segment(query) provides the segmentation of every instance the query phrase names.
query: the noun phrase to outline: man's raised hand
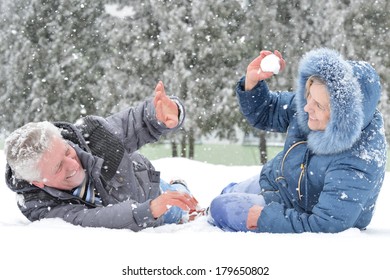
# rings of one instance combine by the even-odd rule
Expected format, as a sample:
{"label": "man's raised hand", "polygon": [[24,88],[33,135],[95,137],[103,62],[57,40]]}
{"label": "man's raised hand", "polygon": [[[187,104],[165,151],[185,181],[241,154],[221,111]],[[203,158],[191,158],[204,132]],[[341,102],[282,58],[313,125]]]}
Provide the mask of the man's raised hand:
{"label": "man's raised hand", "polygon": [[164,86],[162,81],[159,81],[155,89],[155,96],[153,101],[156,111],[156,117],[160,122],[164,123],[167,128],[173,128],[177,126],[179,122],[178,116],[179,112],[177,104],[168,97],[165,92]]}

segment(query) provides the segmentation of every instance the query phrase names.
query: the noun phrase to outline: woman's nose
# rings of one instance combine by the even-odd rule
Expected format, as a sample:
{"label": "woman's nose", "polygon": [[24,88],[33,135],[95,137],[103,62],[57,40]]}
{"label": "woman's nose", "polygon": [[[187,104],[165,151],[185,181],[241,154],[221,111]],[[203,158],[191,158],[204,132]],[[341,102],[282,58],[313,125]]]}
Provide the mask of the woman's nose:
{"label": "woman's nose", "polygon": [[304,107],[304,111],[308,113],[309,113],[310,109],[311,111],[311,106],[309,105],[309,101]]}

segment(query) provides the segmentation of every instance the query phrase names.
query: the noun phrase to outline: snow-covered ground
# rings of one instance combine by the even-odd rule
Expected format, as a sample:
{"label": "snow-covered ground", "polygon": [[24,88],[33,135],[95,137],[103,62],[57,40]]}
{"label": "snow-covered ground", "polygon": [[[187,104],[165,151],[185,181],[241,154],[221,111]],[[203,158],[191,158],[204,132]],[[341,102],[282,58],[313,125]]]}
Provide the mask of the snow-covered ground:
{"label": "snow-covered ground", "polygon": [[[16,206],[15,195],[6,186],[4,180],[0,183],[0,252],[1,260],[0,279],[143,279],[300,279],[388,279],[390,272],[388,256],[390,249],[390,174],[387,173],[373,220],[367,230],[361,231],[353,229],[337,234],[278,234],[226,233],[208,224],[205,217],[184,225],[168,225],[135,233],[128,230],[117,230],[98,228],[84,228],[68,224],[60,220],[47,220],[31,223],[25,219]],[[153,161],[156,168],[161,171],[163,179],[168,180],[174,177],[180,177],[186,180],[192,192],[203,206],[207,206],[225,185],[233,181],[240,181],[261,171],[259,166],[232,166],[214,165],[181,158],[166,158]],[[164,276],[159,274],[172,274],[179,271],[184,274],[190,272],[207,275],[191,276],[187,275],[173,276]],[[267,272],[268,276],[234,275],[240,273],[240,266],[242,273],[257,272]],[[0,151],[0,173],[4,174],[5,161],[3,151]],[[138,269],[137,275],[126,275],[130,269]],[[147,276],[148,272],[156,274],[155,276]]]}

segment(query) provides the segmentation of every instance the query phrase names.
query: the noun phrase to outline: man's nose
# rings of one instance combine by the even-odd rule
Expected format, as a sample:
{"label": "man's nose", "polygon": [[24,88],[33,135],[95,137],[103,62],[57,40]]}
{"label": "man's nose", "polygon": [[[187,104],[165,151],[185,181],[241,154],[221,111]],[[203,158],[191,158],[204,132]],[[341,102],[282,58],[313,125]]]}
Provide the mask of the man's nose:
{"label": "man's nose", "polygon": [[68,170],[72,171],[77,169],[78,167],[78,162],[74,159],[70,157],[67,157],[65,161],[66,165]]}

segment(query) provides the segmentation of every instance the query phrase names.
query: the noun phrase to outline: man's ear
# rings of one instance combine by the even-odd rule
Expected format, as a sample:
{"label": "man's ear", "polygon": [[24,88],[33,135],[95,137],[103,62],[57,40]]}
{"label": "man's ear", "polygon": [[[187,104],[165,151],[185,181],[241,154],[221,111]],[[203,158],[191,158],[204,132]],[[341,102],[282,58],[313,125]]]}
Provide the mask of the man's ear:
{"label": "man's ear", "polygon": [[32,181],[31,183],[39,188],[43,188],[44,187],[44,183],[42,182],[36,181]]}

